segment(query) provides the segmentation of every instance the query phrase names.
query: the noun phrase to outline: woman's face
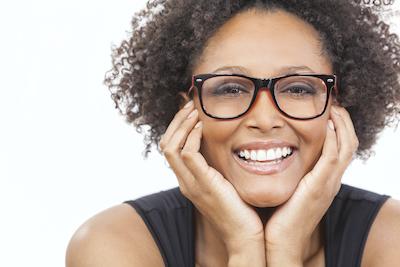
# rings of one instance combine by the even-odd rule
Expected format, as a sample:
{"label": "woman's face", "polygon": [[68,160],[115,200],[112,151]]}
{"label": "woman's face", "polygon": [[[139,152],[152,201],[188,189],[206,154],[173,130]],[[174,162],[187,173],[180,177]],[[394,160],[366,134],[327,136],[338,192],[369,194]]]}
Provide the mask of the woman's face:
{"label": "woman's face", "polygon": [[[199,111],[199,118],[203,123],[203,132],[201,152],[209,164],[220,172],[235,187],[242,199],[253,206],[264,207],[270,207],[280,205],[289,199],[294,192],[297,185],[304,175],[312,169],[320,155],[326,132],[329,109],[321,116],[315,119],[303,121],[290,119],[282,115],[276,108],[267,90],[260,90],[251,109],[246,114],[239,118],[231,120],[218,120],[208,117],[202,112],[197,93],[195,95],[195,106]],[[283,11],[279,11],[267,13],[253,10],[242,13],[236,16],[223,25],[209,41],[200,59],[194,69],[193,74],[211,73],[218,69],[216,73],[233,74],[243,74],[251,77],[264,78],[275,77],[293,73],[306,74],[315,73],[332,74],[332,69],[329,60],[323,54],[316,30],[305,22],[291,14]],[[277,170],[269,174],[261,174],[250,171],[239,163],[236,153],[239,148],[260,149],[271,145],[275,147],[281,147],[289,145],[295,148],[293,154],[281,163],[287,165],[286,168]],[[256,144],[250,148],[250,143]]]}

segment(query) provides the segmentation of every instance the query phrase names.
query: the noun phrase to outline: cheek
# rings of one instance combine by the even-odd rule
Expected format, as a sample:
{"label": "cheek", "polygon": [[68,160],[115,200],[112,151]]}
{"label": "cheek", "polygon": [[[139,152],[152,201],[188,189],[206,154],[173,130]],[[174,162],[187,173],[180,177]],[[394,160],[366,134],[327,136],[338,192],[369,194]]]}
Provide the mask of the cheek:
{"label": "cheek", "polygon": [[237,129],[236,123],[232,121],[225,121],[215,120],[205,115],[204,113],[200,112],[200,119],[203,123],[203,129],[200,152],[205,158],[210,165],[216,168],[221,170],[227,157],[229,157],[230,153],[232,136],[233,136]]}
{"label": "cheek", "polygon": [[212,150],[216,153],[222,146],[229,147],[229,139],[235,131],[236,127],[232,123],[220,121],[213,120],[212,118],[200,118],[203,122],[203,132],[202,143],[205,149]]}
{"label": "cheek", "polygon": [[297,127],[297,132],[300,137],[301,143],[300,141],[301,156],[303,160],[304,166],[306,167],[306,171],[310,171],[318,160],[321,154],[322,148],[325,140],[326,134],[326,119],[321,118],[320,120],[313,121],[309,123],[304,124],[304,121],[301,126]]}
{"label": "cheek", "polygon": [[198,98],[195,98],[195,106],[199,112],[199,120],[203,122],[202,141],[202,145],[209,147],[213,145],[228,145],[229,138],[235,131],[237,127],[236,123],[233,121],[228,121],[218,120],[211,118],[204,114],[201,108]]}
{"label": "cheek", "polygon": [[213,142],[214,143],[224,143],[228,141],[227,138],[232,135],[234,131],[233,127],[229,126],[222,122],[212,123],[208,123],[204,121],[203,122],[203,126],[204,124],[203,131],[203,136],[205,140],[209,143]]}

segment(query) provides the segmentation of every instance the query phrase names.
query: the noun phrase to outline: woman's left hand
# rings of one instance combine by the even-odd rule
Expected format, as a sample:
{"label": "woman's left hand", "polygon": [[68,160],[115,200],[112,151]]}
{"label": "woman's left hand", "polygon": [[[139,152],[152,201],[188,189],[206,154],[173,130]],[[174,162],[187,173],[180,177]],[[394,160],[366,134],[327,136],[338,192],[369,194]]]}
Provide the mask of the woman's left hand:
{"label": "woman's left hand", "polygon": [[281,206],[279,206],[268,221],[265,227],[266,252],[268,267],[279,266],[302,266],[305,254],[306,247],[310,242],[311,236],[334,199],[340,188],[342,175],[352,160],[354,154],[357,149],[359,143],[350,117],[348,113],[344,108],[332,105],[330,117],[334,125],[334,129],[328,126],[325,140],[320,158],[312,170],[303,177],[290,199]]}

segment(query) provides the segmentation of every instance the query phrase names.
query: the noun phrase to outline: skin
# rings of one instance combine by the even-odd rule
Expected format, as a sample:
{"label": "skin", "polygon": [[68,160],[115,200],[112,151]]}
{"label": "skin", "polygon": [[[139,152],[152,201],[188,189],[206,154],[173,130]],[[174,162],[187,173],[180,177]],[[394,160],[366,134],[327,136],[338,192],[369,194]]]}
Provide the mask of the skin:
{"label": "skin", "polygon": [[[329,108],[321,117],[306,121],[297,121],[286,118],[275,108],[267,91],[260,91],[250,112],[238,119],[227,121],[215,120],[202,113],[197,96],[177,113],[161,140],[160,146],[178,180],[181,191],[196,206],[196,266],[324,266],[323,240],[321,234],[320,221],[340,188],[341,178],[358,146],[358,142],[350,116],[345,109],[329,103]],[[224,66],[237,66],[249,76],[267,78],[283,75],[288,71],[287,67],[308,66],[308,70],[297,69],[295,73],[332,73],[332,67],[318,40],[318,33],[308,24],[287,12],[279,11],[270,13],[250,11],[240,14],[227,22],[209,41],[192,74],[209,73]],[[97,266],[163,266],[162,260],[155,243],[139,215],[127,205],[121,205],[98,215],[90,220],[74,235],[67,252],[67,267]],[[237,165],[232,157],[232,150],[243,142],[279,139],[293,143],[298,149],[296,158],[289,168],[283,172],[272,175],[257,175],[246,172]],[[371,229],[366,246],[362,266],[396,266],[399,261],[397,250],[400,246],[400,204],[390,199],[382,208]]]}
{"label": "skin", "polygon": [[[268,92],[261,90],[251,110],[247,114],[235,120],[216,120],[205,115],[201,110],[198,96],[194,95],[194,104],[182,111],[188,113],[193,108],[191,115],[184,122],[178,119],[170,125],[160,144],[168,161],[179,178],[181,190],[198,207],[199,237],[199,247],[206,248],[201,242],[211,244],[208,251],[223,251],[226,245],[225,261],[237,252],[242,252],[244,247],[253,247],[252,251],[259,251],[259,264],[263,267],[265,256],[271,262],[276,261],[267,253],[295,246],[298,250],[290,256],[282,252],[293,263],[301,263],[322,250],[319,222],[339,189],[342,172],[348,165],[358,145],[358,141],[348,114],[329,116],[333,113],[328,111],[316,119],[304,121],[290,119],[284,116],[276,109]],[[270,13],[251,11],[238,15],[223,26],[210,40],[195,69],[194,74],[211,73],[218,69],[217,73],[240,73],[255,77],[273,77],[295,73],[319,73],[332,74],[332,68],[328,58],[324,56],[317,32],[309,25],[291,14],[281,11]],[[295,145],[297,152],[293,162],[285,171],[269,175],[261,175],[247,172],[240,167],[233,158],[233,151],[238,145],[251,141],[266,141],[275,139],[283,140]],[[347,146],[341,152],[341,161],[338,161],[339,150],[337,136],[333,130],[328,134],[328,121],[330,117],[341,129],[342,140]],[[297,227],[297,222],[308,217],[309,227],[303,227],[303,233],[292,234],[293,227]],[[279,207],[274,213],[273,217],[268,219],[274,209],[265,209],[258,213],[250,206],[263,207]],[[283,235],[293,244],[281,244]],[[199,119],[203,123],[189,132]],[[344,109],[337,108],[336,113],[345,113]],[[325,144],[325,157],[321,157],[321,152]],[[216,197],[204,196],[212,193],[220,195]],[[335,173],[332,177],[323,176],[330,172]],[[244,246],[238,246],[238,240],[242,240]],[[315,207],[310,207],[310,201],[315,202]],[[338,168],[340,172],[333,172],[333,167]],[[230,224],[224,225],[223,218]],[[205,177],[210,180],[199,181]],[[266,253],[267,245],[271,249]],[[310,172],[316,165],[317,169]]]}
{"label": "skin", "polygon": [[[201,148],[201,152],[211,166],[220,171],[223,176],[231,182],[243,200],[254,206],[261,207],[272,207],[280,205],[292,195],[299,181],[315,164],[319,157],[326,134],[326,128],[329,112],[318,118],[306,121],[298,121],[286,118],[277,111],[267,91],[262,91],[257,97],[251,111],[239,119],[223,121],[207,117],[202,111],[199,115],[199,120],[203,122],[203,134]],[[194,74],[209,73],[218,68],[225,66],[239,66],[251,77],[275,77],[288,74],[286,67],[306,66],[312,70],[299,70],[294,73],[316,73],[333,74],[329,60],[320,55],[321,51],[316,32],[302,21],[286,13],[276,13],[268,14],[256,13],[256,17],[250,12],[241,15],[222,27],[203,54],[201,62],[194,70]],[[295,145],[300,153],[290,168],[286,172],[265,176],[247,173],[232,159],[232,150],[241,144],[251,141],[265,140],[280,139]],[[241,73],[241,69],[220,71],[217,73]],[[195,109],[201,110],[199,100],[195,96]]]}

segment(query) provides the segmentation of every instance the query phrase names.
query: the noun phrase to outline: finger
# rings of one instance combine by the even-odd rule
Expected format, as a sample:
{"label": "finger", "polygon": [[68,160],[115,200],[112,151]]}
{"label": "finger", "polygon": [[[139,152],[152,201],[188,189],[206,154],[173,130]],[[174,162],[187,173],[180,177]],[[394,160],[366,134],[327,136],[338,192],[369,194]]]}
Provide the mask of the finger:
{"label": "finger", "polygon": [[173,135],[170,138],[168,144],[166,148],[175,152],[181,152],[181,151],[185,144],[188,136],[193,129],[198,120],[198,110],[194,109],[186,118],[181,124],[175,131]]}
{"label": "finger", "polygon": [[317,190],[317,192],[322,192],[325,191],[320,189],[327,185],[328,180],[327,178],[332,174],[332,170],[335,168],[338,161],[338,141],[336,132],[337,128],[332,120],[328,120],[325,140],[323,146],[321,155],[319,159],[312,170],[310,171],[310,175],[305,175],[304,179],[308,186],[312,191]]}
{"label": "finger", "polygon": [[339,153],[341,149],[343,139],[344,139],[346,131],[346,126],[343,121],[343,120],[339,114],[333,106],[332,106],[330,110],[330,120],[333,122],[336,134],[337,146],[337,152]]}
{"label": "finger", "polygon": [[[313,198],[317,198],[321,197],[321,193],[330,198],[336,194],[340,188],[342,176],[349,162],[347,158],[344,156],[347,152],[349,148],[349,134],[344,121],[342,117],[336,113],[334,109],[331,109],[330,117],[333,127],[329,127],[330,122],[328,120],[328,128],[321,156],[311,172],[309,178],[308,176],[304,177],[313,181],[307,181],[309,189]],[[312,184],[314,180],[316,184]]]}
{"label": "finger", "polygon": [[332,107],[331,117],[334,122],[337,126],[338,145],[339,149],[339,156],[340,162],[345,162],[341,165],[343,172],[353,158],[353,154],[355,149],[354,128],[350,127],[351,121],[349,115],[348,117],[342,112],[339,112],[338,108]]}
{"label": "finger", "polygon": [[[325,210],[330,204],[336,192],[335,191],[337,186],[331,181],[330,176],[332,176],[332,171],[337,163],[338,155],[337,138],[333,122],[329,120],[327,125],[326,134],[321,155],[314,167],[300,182],[297,189],[286,205],[290,205],[293,206],[291,214],[291,218],[307,218],[308,222],[310,222],[310,227],[313,228],[314,226],[312,222],[316,222],[320,221],[321,214],[320,210]],[[313,202],[313,206],[309,204]]]}
{"label": "finger", "polygon": [[203,185],[212,183],[212,177],[217,173],[211,173],[213,168],[210,168],[203,155],[199,151],[201,143],[202,131],[202,123],[203,122],[199,121],[189,135],[188,135],[186,143],[184,147],[181,152],[181,157],[185,164],[194,176],[197,182]]}
{"label": "finger", "polygon": [[174,134],[178,127],[182,124],[193,109],[194,108],[193,101],[189,101],[181,110],[176,113],[173,119],[167,128],[161,139],[159,145],[162,152],[165,148],[166,144],[168,144],[170,139]]}
{"label": "finger", "polygon": [[[326,135],[323,146],[321,155],[319,159],[312,170],[300,181],[299,188],[292,197],[294,205],[299,205],[304,207],[308,207],[306,213],[309,221],[319,222],[320,218],[321,210],[326,210],[331,203],[334,197],[340,190],[342,174],[341,165],[339,158],[339,143],[344,137],[339,135],[346,132],[343,120],[338,116],[334,114],[331,114],[331,120],[328,120]],[[303,209],[303,214],[296,214],[299,216],[304,216],[305,214]],[[308,203],[316,203],[316,205],[311,205]]]}
{"label": "finger", "polygon": [[354,150],[356,150],[359,144],[359,142],[354,126],[353,122],[350,115],[346,109],[342,107],[335,107],[335,109],[343,119],[347,129],[349,132],[353,144]]}
{"label": "finger", "polygon": [[358,137],[356,133],[355,127],[349,113],[344,109],[344,121],[347,126],[347,128],[349,131],[351,137],[351,141],[352,149],[351,148],[352,155],[352,159],[354,159],[359,146],[359,141]]}
{"label": "finger", "polygon": [[326,137],[325,138],[322,150],[321,157],[328,159],[332,159],[330,158],[336,159],[339,151],[338,146],[339,141],[337,135],[337,131],[341,130],[337,127],[339,126],[333,119],[329,119],[327,123]]}
{"label": "finger", "polygon": [[183,186],[191,182],[195,179],[190,171],[185,165],[181,157],[181,151],[185,144],[188,136],[193,129],[195,123],[196,123],[198,118],[198,114],[197,110],[193,110],[193,112],[188,116],[186,118],[176,130],[173,135],[165,146],[164,151],[164,155],[171,167],[174,171],[178,179],[179,184]]}
{"label": "finger", "polygon": [[182,152],[198,152],[200,148],[202,135],[202,128],[203,126],[201,121],[198,121],[196,125],[195,125],[193,129],[189,134],[187,138],[186,142],[182,150]]}
{"label": "finger", "polygon": [[200,120],[195,126],[188,136],[184,147],[181,152],[182,159],[187,167],[191,170],[195,177],[201,177],[205,175],[208,168],[208,165],[203,156],[199,152],[200,147],[201,143],[202,133],[202,123]]}

